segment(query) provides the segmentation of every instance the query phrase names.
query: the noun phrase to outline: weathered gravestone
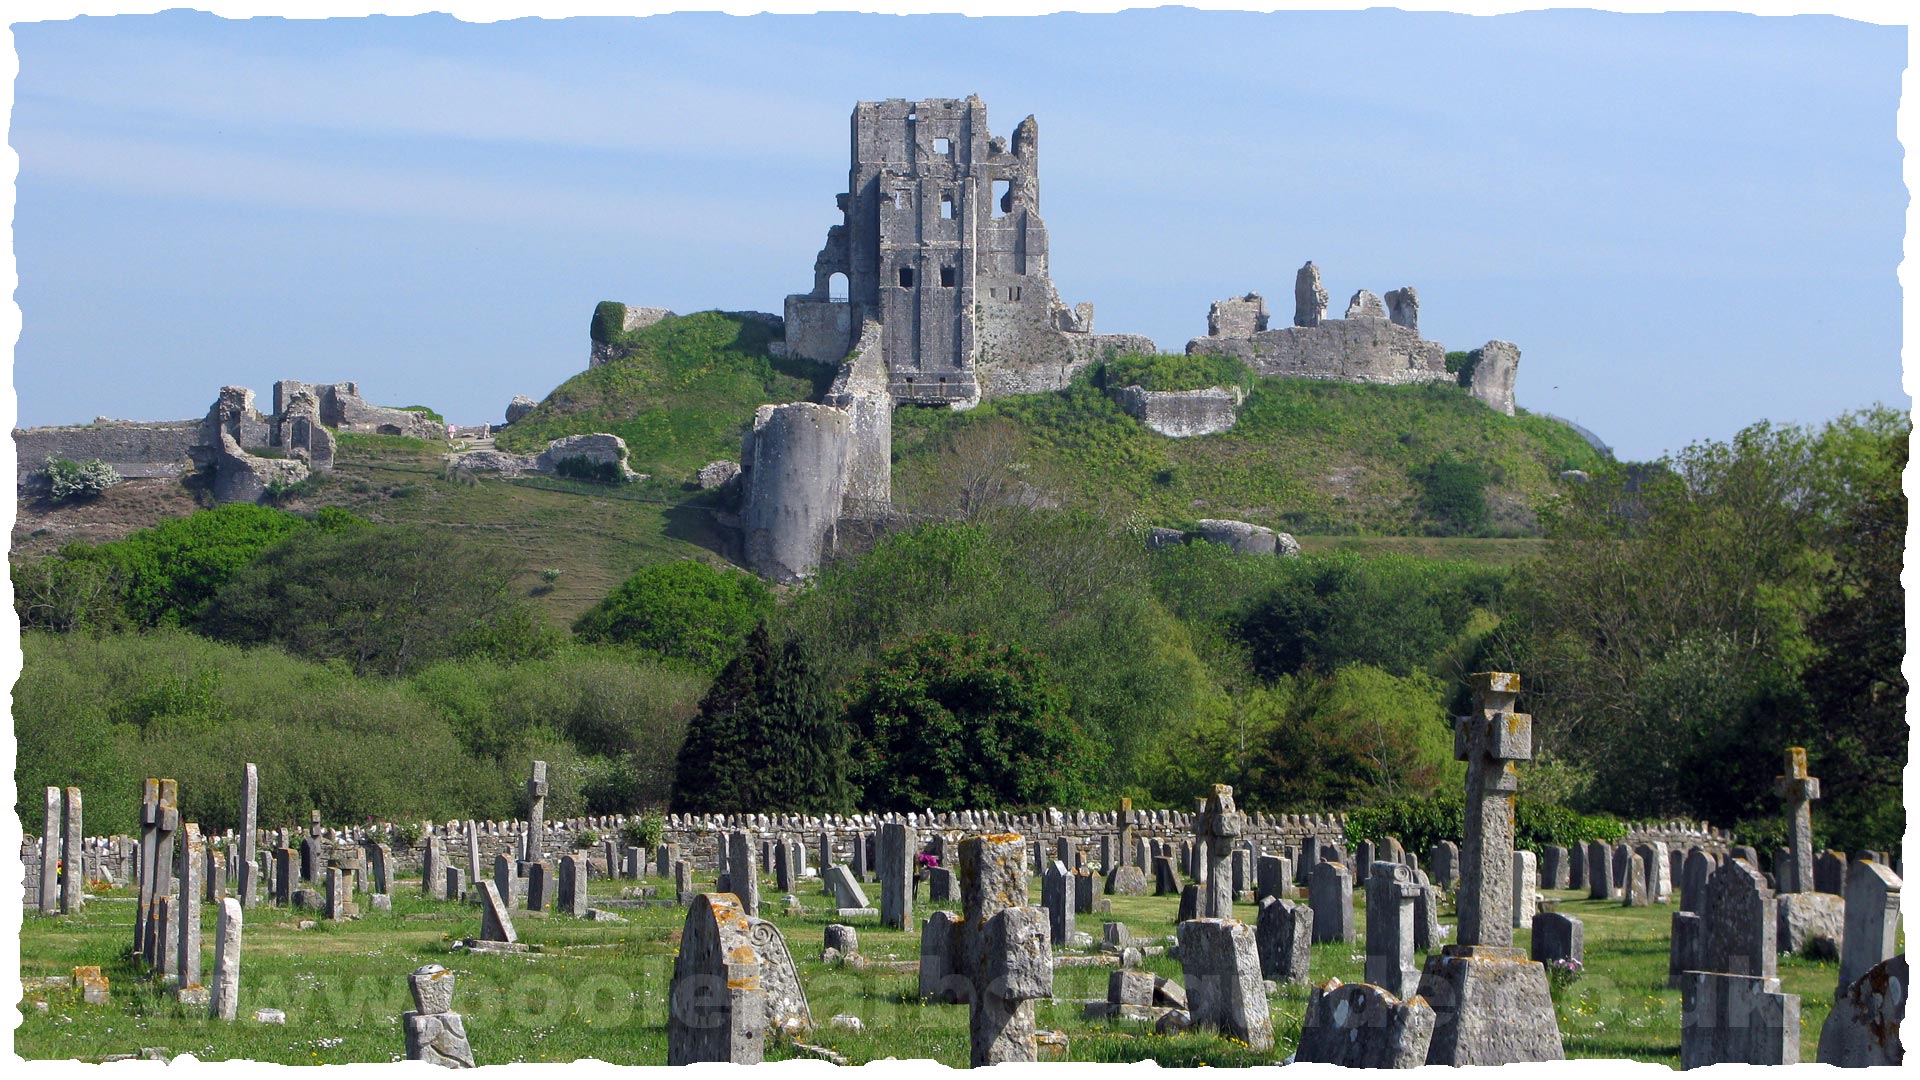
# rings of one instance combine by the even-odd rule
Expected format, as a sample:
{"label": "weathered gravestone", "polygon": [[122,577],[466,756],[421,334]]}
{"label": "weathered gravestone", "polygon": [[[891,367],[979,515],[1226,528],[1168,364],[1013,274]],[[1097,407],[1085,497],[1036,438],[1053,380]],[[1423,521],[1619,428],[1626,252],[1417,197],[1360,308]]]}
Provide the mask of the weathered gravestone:
{"label": "weathered gravestone", "polygon": [[832,889],[836,907],[844,909],[851,908],[865,908],[870,906],[867,895],[849,868],[843,865],[834,865],[828,867],[825,873],[828,885]]}
{"label": "weathered gravestone", "polygon": [[1293,873],[1288,860],[1281,856],[1262,854],[1256,859],[1256,904],[1270,897],[1277,898],[1287,897]]}
{"label": "weathered gravestone", "polygon": [[512,921],[509,906],[500,894],[496,884],[490,881],[480,881],[477,886],[480,893],[482,916],[479,941],[514,945],[518,940]]}
{"label": "weathered gravestone", "polygon": [[1703,910],[1706,885],[1709,878],[1717,867],[1715,860],[1703,849],[1696,847],[1688,852],[1683,863],[1680,906],[1683,911],[1698,913]]}
{"label": "weathered gravestone", "polygon": [[1806,750],[1800,747],[1790,747],[1786,750],[1784,775],[1776,778],[1776,790],[1785,805],[1787,822],[1789,863],[1775,866],[1776,892],[1787,893],[1813,891],[1814,853],[1812,843],[1810,802],[1821,797],[1819,779],[1809,776]]}
{"label": "weathered gravestone", "polygon": [[1325,985],[1312,989],[1294,1061],[1305,1063],[1321,1063],[1361,1069],[1395,1069],[1420,1067],[1427,1062],[1436,1014],[1421,997],[1403,1001],[1389,991],[1366,984],[1343,985],[1338,979],[1330,979]]}
{"label": "weathered gravestone", "polygon": [[256,764],[249,762],[244,766],[238,862],[239,877],[237,888],[243,907],[256,907],[259,902],[259,883],[255,875],[254,868],[258,862],[258,813],[259,779]]}
{"label": "weathered gravestone", "polygon": [[555,880],[552,865],[542,859],[526,863],[526,909],[533,912],[546,912],[554,906]]}
{"label": "weathered gravestone", "polygon": [[446,862],[443,850],[443,839],[437,836],[428,836],[423,839],[422,864],[422,893],[429,898],[443,900],[458,898],[448,894],[446,879]]}
{"label": "weathered gravestone", "polygon": [[1737,858],[1719,869],[1709,878],[1701,921],[1699,953],[1701,969],[1682,973],[1682,1035],[1681,1060],[1683,1069],[1728,1062],[1764,1065],[1796,1063],[1799,1059],[1799,996],[1781,993],[1776,971],[1774,899],[1758,869]]}
{"label": "weathered gravestone", "polygon": [[391,850],[387,844],[369,840],[363,844],[362,853],[366,870],[367,886],[373,895],[391,894],[392,882],[390,878]]}
{"label": "weathered gravestone", "polygon": [[68,787],[64,789],[63,826],[60,851],[62,863],[59,906],[60,913],[64,915],[78,914],[82,909],[84,902],[83,886],[86,879],[82,795],[79,787]]}
{"label": "weathered gravestone", "polygon": [[923,925],[919,979],[920,996],[944,1003],[970,1005],[970,1067],[980,1067],[1005,1061],[1024,1062],[1037,1060],[1033,1000],[1049,998],[1053,992],[1053,967],[1046,918],[1041,909],[1012,903],[1026,896],[1027,876],[1024,861],[1024,839],[1015,833],[965,837],[959,848],[963,916],[935,910]]}
{"label": "weathered gravestone", "polygon": [[880,908],[882,925],[892,929],[907,929],[912,922],[913,914],[915,856],[919,843],[916,829],[904,823],[890,822],[881,825],[878,848],[878,866],[881,888]]}
{"label": "weathered gravestone", "polygon": [[461,1015],[451,1011],[455,973],[440,966],[430,964],[416,969],[409,977],[409,984],[416,1010],[402,1014],[406,1060],[417,1060],[454,1068],[474,1068],[475,1064]]}
{"label": "weathered gravestone", "polygon": [[1516,762],[1532,759],[1531,717],[1512,710],[1521,685],[1517,674],[1490,672],[1473,675],[1474,713],[1456,720],[1454,757],[1468,762],[1458,910],[1457,942],[1428,957],[1418,992],[1434,1010],[1436,1021],[1428,1057],[1429,1064],[1470,1065],[1563,1059],[1562,1045],[1544,967],[1512,946],[1513,793],[1517,790]]}
{"label": "weathered gravestone", "polygon": [[1544,889],[1557,890],[1569,888],[1569,853],[1567,848],[1557,845],[1546,845],[1543,851],[1541,861],[1540,884]]}
{"label": "weathered gravestone", "polygon": [[1444,937],[1444,931],[1439,921],[1440,894],[1437,888],[1430,883],[1424,871],[1412,866],[1412,874],[1419,889],[1414,906],[1415,932],[1415,947],[1417,951],[1426,952],[1438,948]]}
{"label": "weathered gravestone", "polygon": [[561,856],[558,862],[556,899],[558,912],[577,918],[585,917],[588,897],[587,855],[580,853]]}
{"label": "weathered gravestone", "polygon": [[1842,897],[1822,892],[1799,892],[1775,897],[1776,921],[1776,947],[1782,952],[1794,955],[1805,953],[1836,960],[1841,955],[1845,921],[1845,903]]}
{"label": "weathered gravestone", "polygon": [[1460,849],[1453,841],[1444,840],[1436,843],[1430,848],[1428,872],[1433,884],[1444,890],[1457,888],[1460,877]]}
{"label": "weathered gravestone", "polygon": [[505,903],[512,905],[524,898],[524,879],[519,877],[514,860],[503,853],[495,856],[493,867],[493,883]]}
{"label": "weathered gravestone", "polygon": [[1200,902],[1202,887],[1196,883],[1189,883],[1183,887],[1176,911],[1176,923],[1187,921],[1199,916]]}
{"label": "weathered gravestone", "polygon": [[1511,909],[1514,928],[1528,927],[1537,910],[1538,888],[1538,878],[1535,852],[1519,850],[1512,853],[1512,888]]}
{"label": "weathered gravestone", "polygon": [[59,908],[59,866],[61,854],[61,836],[63,824],[63,804],[61,788],[49,786],[45,788],[45,810],[39,881],[38,910],[43,914],[52,915]]}
{"label": "weathered gravestone", "polygon": [[1256,1052],[1272,1049],[1273,1027],[1263,984],[1253,928],[1233,919],[1199,918],[1179,923],[1180,958],[1191,1026],[1213,1029],[1242,1042]]}
{"label": "weathered gravestone", "polygon": [[774,872],[776,888],[781,893],[793,892],[798,886],[799,872],[794,863],[793,856],[796,846],[790,837],[782,836],[777,839],[774,849]]}
{"label": "weathered gravestone", "polygon": [[675,863],[673,869],[673,877],[675,889],[675,899],[677,904],[683,906],[691,902],[693,895],[692,864],[683,858]]}
{"label": "weathered gravestone", "polygon": [[1623,876],[1624,886],[1623,907],[1642,907],[1651,905],[1652,898],[1648,890],[1645,870],[1642,858],[1637,852],[1629,852],[1627,866]]}
{"label": "weathered gravestone", "polygon": [[1071,894],[1072,873],[1064,862],[1056,859],[1047,868],[1042,876],[1041,891],[1041,906],[1047,911],[1051,946],[1055,948],[1066,948],[1074,932],[1074,906]]}
{"label": "weathered gravestone", "polygon": [[204,841],[197,823],[185,823],[182,828],[176,870],[178,889],[172,938],[163,944],[175,954],[167,970],[177,976],[180,995],[190,1002],[197,1001],[204,992],[201,982],[201,876],[204,864]]}
{"label": "weathered gravestone", "polygon": [[231,1021],[237,1018],[243,922],[243,907],[238,898],[222,899],[216,925],[213,981],[208,1002],[212,1019]]}
{"label": "weathered gravestone", "polygon": [[1351,872],[1342,864],[1322,861],[1314,867],[1309,883],[1309,903],[1313,913],[1313,943],[1356,941],[1354,921]]}
{"label": "weathered gravestone", "polygon": [[1634,847],[1641,860],[1642,884],[1650,903],[1671,903],[1672,880],[1670,874],[1667,845],[1660,841],[1649,841]]}
{"label": "weathered gravestone", "polygon": [[1898,950],[1902,880],[1885,865],[1877,862],[1856,862],[1849,872],[1844,914],[1845,923],[1838,974],[1840,991],[1844,994],[1850,985],[1884,960],[1892,958]]}
{"label": "weathered gravestone", "polygon": [[1903,1064],[1903,1049],[1900,1037],[1906,1002],[1911,992],[1910,974],[1905,955],[1896,955],[1878,963],[1842,989],[1838,1000],[1821,1028],[1817,1050],[1818,1063],[1853,1068]]}
{"label": "weathered gravestone", "polygon": [[1616,899],[1619,895],[1611,867],[1612,848],[1603,841],[1596,840],[1588,843],[1586,866],[1590,899]]}
{"label": "weathered gravestone", "polygon": [[547,776],[549,763],[539,760],[534,760],[526,787],[529,806],[528,828],[526,834],[526,850],[523,858],[528,861],[544,860],[545,822],[544,818],[545,800],[549,790]]}
{"label": "weathered gravestone", "polygon": [[1584,940],[1583,923],[1576,917],[1558,912],[1540,912],[1531,919],[1530,959],[1544,964],[1556,961],[1569,961],[1584,966]]}
{"label": "weathered gravestone", "polygon": [[750,831],[736,830],[727,835],[726,845],[728,859],[727,891],[747,916],[757,918],[759,909],[759,884],[754,861],[754,837]]}
{"label": "weathered gravestone", "polygon": [[1845,855],[1839,851],[1830,850],[1819,853],[1814,862],[1814,887],[1816,891],[1834,895],[1844,895],[1847,872],[1847,860]]}
{"label": "weathered gravestone", "polygon": [[1414,936],[1414,905],[1421,888],[1415,882],[1410,868],[1397,863],[1375,862],[1366,884],[1366,933],[1364,970],[1366,983],[1382,988],[1398,999],[1412,998],[1417,991],[1421,972],[1416,964]]}
{"label": "weathered gravestone", "polygon": [[1308,907],[1283,898],[1267,897],[1261,901],[1256,928],[1256,943],[1263,977],[1278,984],[1307,984],[1309,976],[1312,912]]}
{"label": "weathered gravestone", "polygon": [[1183,886],[1174,855],[1158,855],[1153,858],[1154,895],[1178,895],[1182,892]]}
{"label": "weathered gravestone", "polygon": [[178,827],[177,784],[174,780],[149,778],[145,782],[141,810],[141,835],[137,871],[139,882],[135,926],[135,949],[150,967],[156,967],[164,950],[159,945],[157,930],[159,900],[168,894],[174,857],[174,834]]}
{"label": "weathered gravestone", "polygon": [[1211,795],[1201,806],[1193,821],[1196,865],[1202,875],[1203,891],[1200,898],[1199,916],[1212,919],[1231,919],[1235,891],[1232,879],[1232,845],[1244,831],[1245,819],[1235,806],[1232,787],[1214,783]]}

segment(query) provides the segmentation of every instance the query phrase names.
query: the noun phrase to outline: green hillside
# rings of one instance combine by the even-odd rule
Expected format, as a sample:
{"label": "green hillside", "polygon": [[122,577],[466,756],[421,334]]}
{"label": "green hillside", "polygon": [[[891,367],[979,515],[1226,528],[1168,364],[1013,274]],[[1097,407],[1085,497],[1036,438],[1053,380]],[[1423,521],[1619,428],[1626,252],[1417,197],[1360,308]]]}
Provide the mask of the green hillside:
{"label": "green hillside", "polygon": [[767,351],[774,332],[765,322],[737,314],[710,312],[670,317],[630,333],[619,332],[621,304],[604,303],[596,313],[594,337],[627,355],[576,375],[557,387],[528,415],[498,435],[499,447],[523,453],[539,452],[555,437],[592,432],[610,432],[625,439],[634,470],[681,481],[712,460],[738,458],[740,441],[758,405],[816,399],[832,381],[833,368],[808,361],[775,358]]}
{"label": "green hillside", "polygon": [[[1059,501],[1098,508],[1104,514],[1172,526],[1203,518],[1234,518],[1297,533],[1323,534],[1528,536],[1538,532],[1534,508],[1557,488],[1560,471],[1595,467],[1599,455],[1569,427],[1544,417],[1499,415],[1451,385],[1379,386],[1277,378],[1255,379],[1233,431],[1183,439],[1163,438],[1120,410],[1097,387],[1097,369],[1062,392],[995,399],[967,412],[902,409],[894,420],[896,498],[907,505],[938,504],[948,496],[952,475],[997,457],[1009,459],[1023,482]],[[1484,503],[1484,515],[1471,513],[1476,491]]]}

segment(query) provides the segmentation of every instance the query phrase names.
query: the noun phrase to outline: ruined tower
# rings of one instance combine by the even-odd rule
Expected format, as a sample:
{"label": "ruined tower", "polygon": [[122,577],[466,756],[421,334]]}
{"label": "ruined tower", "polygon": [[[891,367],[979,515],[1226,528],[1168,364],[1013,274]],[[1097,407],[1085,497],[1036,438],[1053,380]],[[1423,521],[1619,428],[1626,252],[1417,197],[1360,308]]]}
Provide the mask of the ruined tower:
{"label": "ruined tower", "polygon": [[1048,275],[1046,228],[1039,214],[1038,125],[1031,116],[1019,125],[1010,141],[989,134],[984,103],[969,98],[861,102],[851,116],[852,162],[847,193],[837,197],[845,222],[832,227],[815,263],[813,289],[785,300],[786,349],[796,355],[837,364],[851,352],[866,321],[880,322],[888,391],[895,403],[969,407],[983,397],[1056,389],[1108,348],[1152,351],[1152,343],[1138,337],[1093,335],[1090,303],[1070,310],[1061,303]]}

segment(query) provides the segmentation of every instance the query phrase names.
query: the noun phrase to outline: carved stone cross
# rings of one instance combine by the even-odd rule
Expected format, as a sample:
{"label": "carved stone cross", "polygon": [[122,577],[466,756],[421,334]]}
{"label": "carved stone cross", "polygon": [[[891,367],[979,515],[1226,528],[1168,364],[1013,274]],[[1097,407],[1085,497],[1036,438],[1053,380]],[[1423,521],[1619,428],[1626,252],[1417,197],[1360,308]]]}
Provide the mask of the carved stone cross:
{"label": "carved stone cross", "polygon": [[1233,841],[1244,832],[1244,817],[1235,806],[1232,787],[1215,783],[1210,797],[1202,802],[1192,824],[1196,847],[1196,867],[1203,878],[1198,917],[1224,919],[1232,918],[1233,890],[1231,858]]}
{"label": "carved stone cross", "polygon": [[1037,1056],[1033,1000],[1050,998],[1053,992],[1053,968],[1046,911],[1025,904],[1027,892],[1026,840],[1016,833],[967,836],[960,844],[960,886],[964,917],[945,911],[933,911],[924,925],[921,947],[920,994],[942,1003],[970,1005],[970,1067],[980,1067],[1005,1062],[1032,1062]]}
{"label": "carved stone cross", "polygon": [[1454,757],[1468,763],[1465,816],[1461,849],[1462,872],[1458,900],[1458,945],[1511,946],[1513,942],[1512,905],[1513,798],[1517,788],[1516,762],[1532,758],[1531,716],[1512,711],[1520,689],[1520,676],[1512,673],[1486,672],[1470,676],[1474,692],[1474,712],[1456,720]]}
{"label": "carved stone cross", "polygon": [[1134,828],[1141,823],[1141,812],[1134,810],[1131,798],[1122,797],[1118,814],[1120,853],[1119,864],[1130,866],[1136,865],[1133,841]]}
{"label": "carved stone cross", "polygon": [[1812,848],[1810,802],[1821,797],[1820,780],[1808,775],[1806,749],[1799,747],[1789,747],[1785,753],[1785,775],[1776,778],[1776,790],[1786,804],[1789,848],[1791,853],[1791,862],[1777,882],[1777,892],[1807,892],[1813,890],[1813,873],[1814,857]]}

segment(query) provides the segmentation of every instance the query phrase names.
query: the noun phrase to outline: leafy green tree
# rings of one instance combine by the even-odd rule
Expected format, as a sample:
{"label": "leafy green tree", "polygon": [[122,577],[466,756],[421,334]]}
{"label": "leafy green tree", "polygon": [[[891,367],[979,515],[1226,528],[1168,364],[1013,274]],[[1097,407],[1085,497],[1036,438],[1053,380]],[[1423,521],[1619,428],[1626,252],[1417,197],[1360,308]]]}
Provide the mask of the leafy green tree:
{"label": "leafy green tree", "polygon": [[692,559],[643,567],[575,621],[574,632],[581,641],[623,645],[709,673],[716,672],[739,651],[742,641],[772,609],[772,595],[759,579],[738,571],[717,569]]}
{"label": "leafy green tree", "polygon": [[852,779],[864,808],[897,811],[921,808],[1072,805],[1082,797],[1094,755],[1069,716],[1067,689],[1055,680],[1042,659],[1019,645],[997,645],[980,636],[934,632],[885,650],[876,665],[851,687],[846,719],[852,738]]}
{"label": "leafy green tree", "polygon": [[329,532],[313,530],[287,538],[232,575],[196,624],[208,636],[244,644],[272,643],[307,658],[342,660],[359,674],[400,675],[474,648],[498,649],[503,641],[528,640],[517,623],[521,602],[510,586],[520,564],[512,554],[459,537],[411,527],[368,526]]}
{"label": "leafy green tree", "polygon": [[695,813],[782,810],[816,812],[851,810],[853,793],[847,782],[847,737],[830,690],[797,641],[789,639],[777,646],[764,622],[750,632],[743,650],[726,666],[707,693],[678,753],[672,804],[676,813]]}
{"label": "leafy green tree", "polygon": [[1430,795],[1460,775],[1452,756],[1452,724],[1441,704],[1442,683],[1424,672],[1402,677],[1365,665],[1346,665],[1328,676],[1304,675],[1293,679],[1285,719],[1272,725],[1264,751],[1251,766],[1247,788],[1251,805],[1343,808],[1396,797]]}

